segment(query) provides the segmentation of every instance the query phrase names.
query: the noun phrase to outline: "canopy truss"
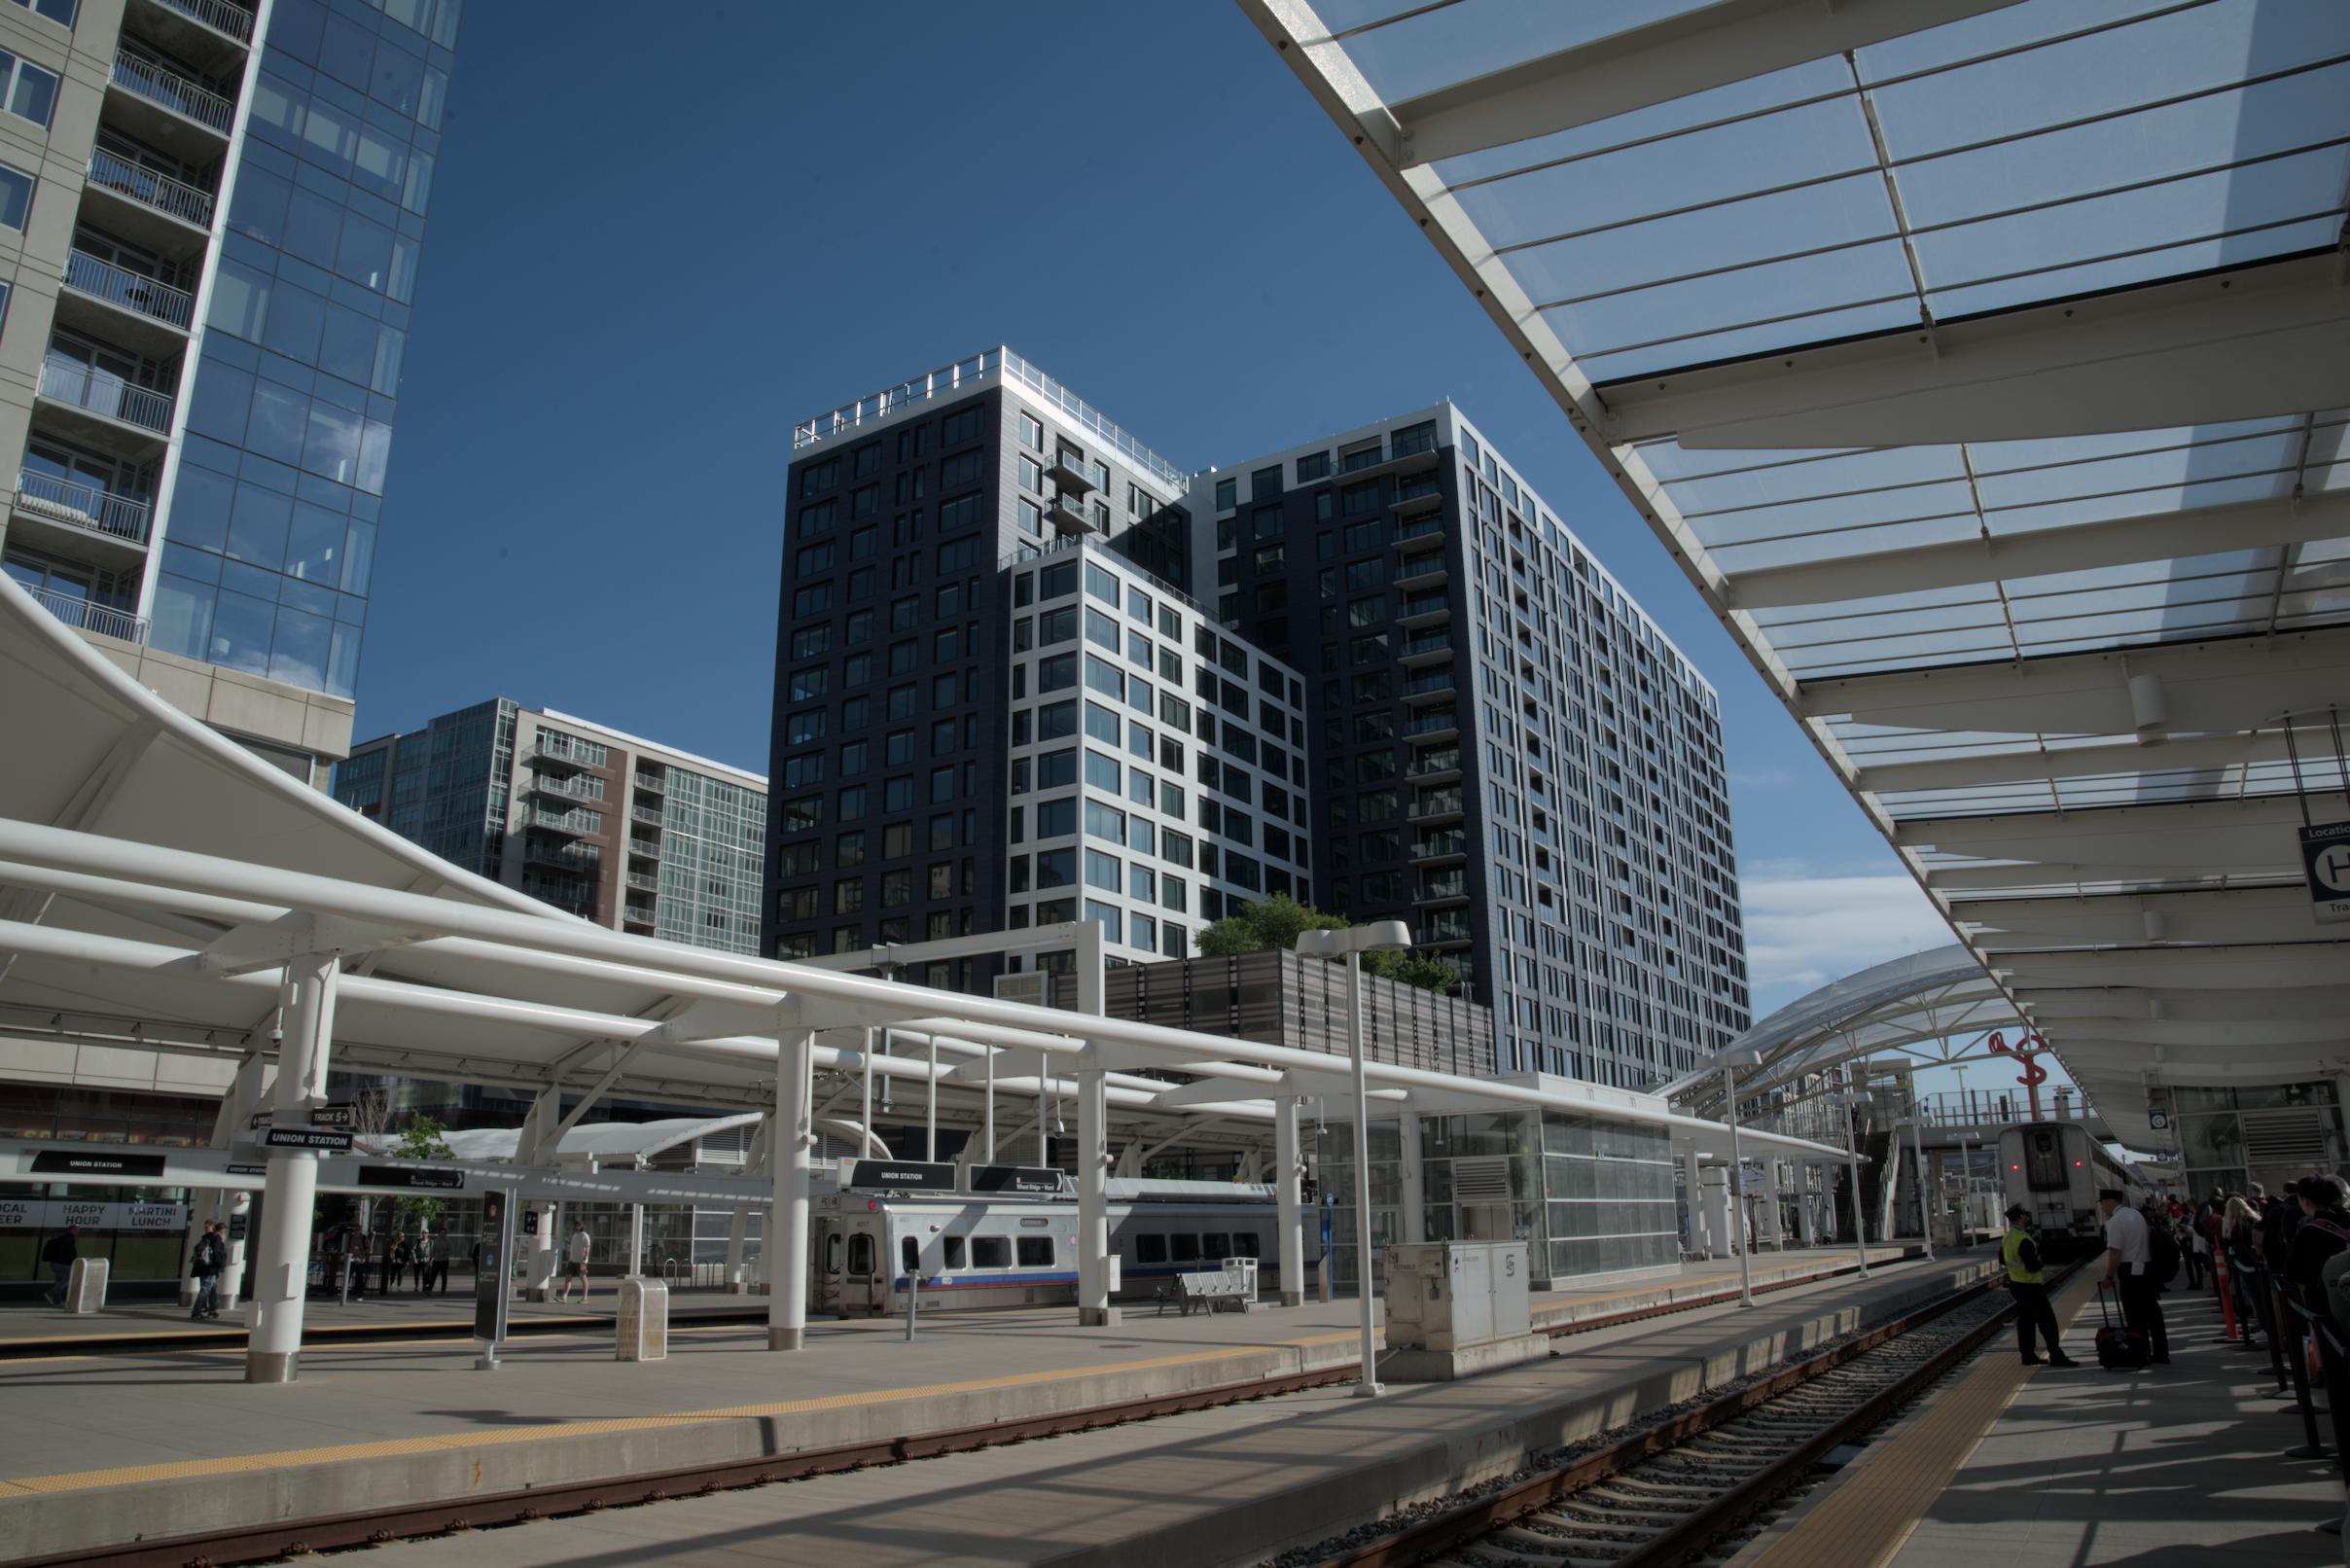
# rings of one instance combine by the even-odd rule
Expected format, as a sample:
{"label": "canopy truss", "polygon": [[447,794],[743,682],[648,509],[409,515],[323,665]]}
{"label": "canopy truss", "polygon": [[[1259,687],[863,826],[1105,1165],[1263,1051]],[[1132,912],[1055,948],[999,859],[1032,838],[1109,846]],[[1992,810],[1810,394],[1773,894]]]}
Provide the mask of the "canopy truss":
{"label": "canopy truss", "polygon": [[2350,299],[2343,245],[2350,164],[2350,8],[2315,0],[1654,0],[1634,8],[1524,6],[1493,0],[1238,0],[1504,333],[1983,965],[2133,1147],[2159,1147],[2142,1109],[2151,1084],[2317,1077],[2350,1064],[2332,991],[2350,967],[2350,927],[2316,925],[2300,889],[2297,827],[2350,815],[2335,726],[2350,692]]}

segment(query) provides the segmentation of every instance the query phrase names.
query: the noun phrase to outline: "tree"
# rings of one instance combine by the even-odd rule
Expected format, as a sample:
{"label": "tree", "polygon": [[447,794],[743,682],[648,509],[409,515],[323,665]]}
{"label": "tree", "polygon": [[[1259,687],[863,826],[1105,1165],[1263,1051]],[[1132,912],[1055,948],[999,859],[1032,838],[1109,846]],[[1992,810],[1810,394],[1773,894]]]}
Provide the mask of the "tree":
{"label": "tree", "polygon": [[[1202,956],[1228,956],[1261,950],[1291,950],[1303,931],[1348,929],[1357,922],[1300,902],[1284,893],[1247,903],[1234,914],[1228,915],[1200,931],[1194,940]],[[1442,994],[1450,994],[1458,984],[1458,975],[1449,963],[1435,954],[1416,951],[1374,951],[1362,956],[1365,972]]]}
{"label": "tree", "polygon": [[[398,1144],[391,1149],[390,1158],[418,1160],[454,1158],[454,1152],[444,1137],[445,1126],[431,1115],[416,1113],[410,1117]],[[438,1221],[445,1208],[444,1200],[436,1197],[413,1196],[401,1198],[395,1207],[402,1228],[411,1225],[429,1226]]]}

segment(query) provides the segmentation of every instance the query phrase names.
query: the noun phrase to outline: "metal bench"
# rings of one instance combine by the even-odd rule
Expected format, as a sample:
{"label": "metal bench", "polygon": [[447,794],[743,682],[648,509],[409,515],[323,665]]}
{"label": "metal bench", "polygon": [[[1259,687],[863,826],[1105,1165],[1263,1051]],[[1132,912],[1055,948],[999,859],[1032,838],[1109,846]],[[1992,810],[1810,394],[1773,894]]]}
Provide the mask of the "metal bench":
{"label": "metal bench", "polygon": [[1195,1309],[1248,1311],[1256,1308],[1258,1293],[1258,1264],[1254,1258],[1222,1259],[1218,1268],[1176,1275],[1170,1291],[1162,1290],[1157,1302],[1161,1315],[1168,1300],[1174,1300],[1184,1316]]}

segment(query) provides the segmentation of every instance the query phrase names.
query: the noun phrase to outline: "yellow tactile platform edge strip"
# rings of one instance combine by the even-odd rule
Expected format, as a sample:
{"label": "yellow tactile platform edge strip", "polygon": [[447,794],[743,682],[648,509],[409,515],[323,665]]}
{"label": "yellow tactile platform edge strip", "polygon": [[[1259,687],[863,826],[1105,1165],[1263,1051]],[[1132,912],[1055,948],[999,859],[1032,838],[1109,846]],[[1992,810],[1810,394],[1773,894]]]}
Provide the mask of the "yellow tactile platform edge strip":
{"label": "yellow tactile platform edge strip", "polygon": [[[1883,1568],[1907,1541],[1919,1522],[1989,1434],[2033,1371],[2012,1355],[1998,1353],[2009,1329],[2003,1325],[2002,1336],[1989,1341],[1989,1355],[1956,1386],[1943,1392],[1774,1541],[1744,1568]],[[2094,1293],[2094,1270],[2085,1270],[2055,1302],[2060,1326],[2069,1337],[2073,1320]]]}
{"label": "yellow tactile platform edge strip", "polygon": [[[312,1464],[370,1460],[487,1445],[659,1429],[710,1421],[766,1418],[869,1404],[885,1404],[1207,1362],[1255,1349],[1307,1349],[1355,1340],[1351,1330],[1256,1345],[1237,1344],[1224,1349],[1117,1363],[1073,1371],[1050,1371],[930,1385],[635,1417],[549,1423],[488,1433],[471,1432],[94,1470],[26,1478],[0,1479],[0,1496],[45,1494]],[[1653,1298],[1653,1293],[1635,1291],[1552,1306],[1551,1315],[1569,1308]],[[1765,1278],[1793,1277],[1808,1271],[1791,1268]]]}

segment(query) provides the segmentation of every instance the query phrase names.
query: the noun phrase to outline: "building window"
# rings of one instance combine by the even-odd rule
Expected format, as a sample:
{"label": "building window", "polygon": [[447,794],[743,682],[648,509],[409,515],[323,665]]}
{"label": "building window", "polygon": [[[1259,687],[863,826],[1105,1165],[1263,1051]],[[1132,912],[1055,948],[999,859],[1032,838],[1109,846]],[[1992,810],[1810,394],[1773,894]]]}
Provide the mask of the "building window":
{"label": "building window", "polygon": [[0,50],[0,106],[12,113],[45,126],[49,125],[54,105],[58,81],[56,75]]}
{"label": "building window", "polygon": [[1331,471],[1330,457],[1327,451],[1300,456],[1296,463],[1296,479],[1300,484],[1327,478]]}
{"label": "building window", "polygon": [[0,225],[19,231],[24,229],[35,185],[34,177],[11,167],[0,164]]}
{"label": "building window", "polygon": [[1230,511],[1237,505],[1236,478],[1225,478],[1218,481],[1215,487],[1214,504],[1217,511]]}
{"label": "building window", "polygon": [[1022,410],[1018,415],[1020,438],[1021,444],[1029,448],[1041,451],[1043,447],[1044,431],[1040,420]]}

